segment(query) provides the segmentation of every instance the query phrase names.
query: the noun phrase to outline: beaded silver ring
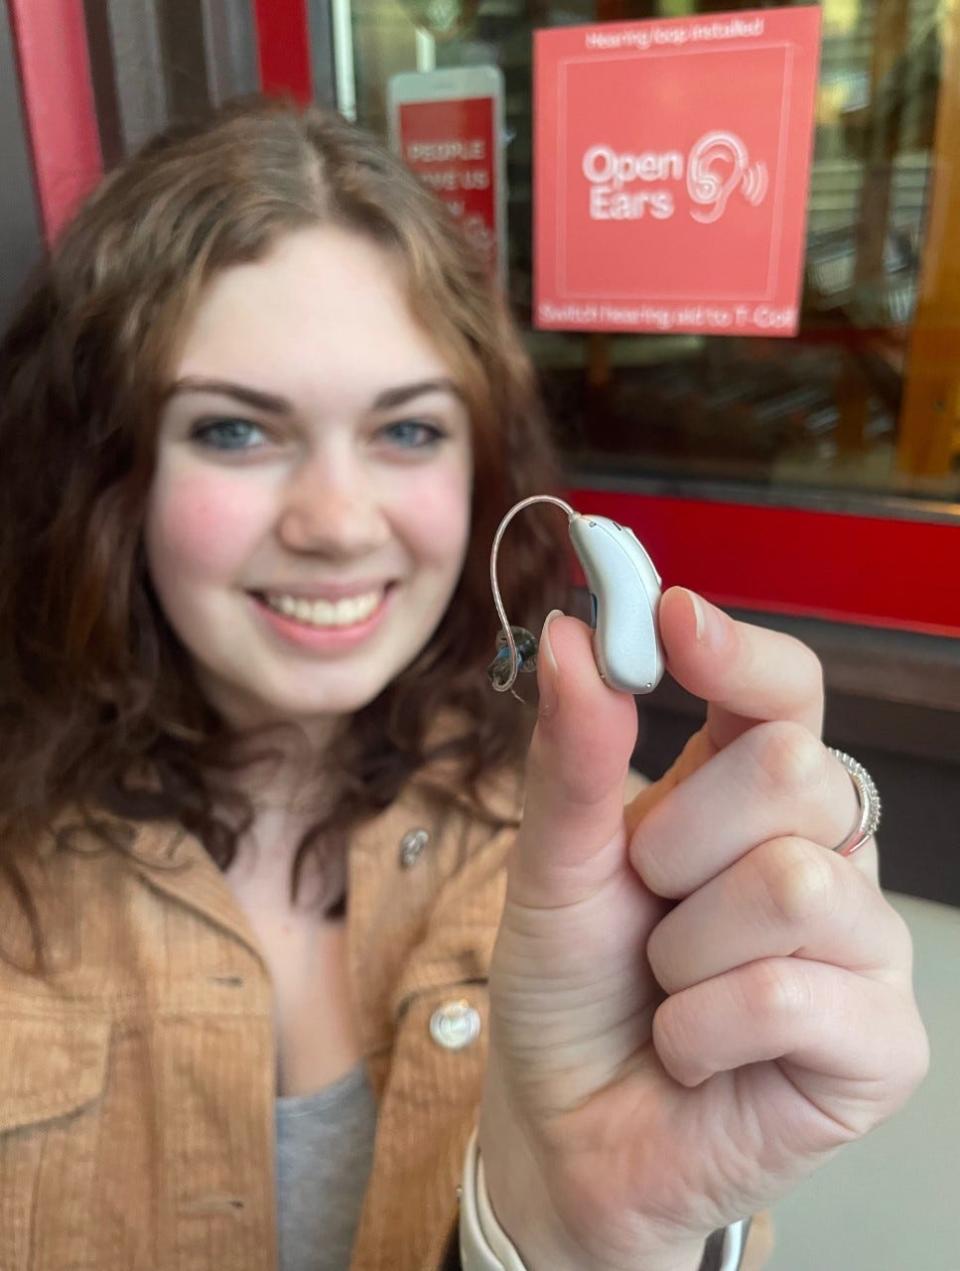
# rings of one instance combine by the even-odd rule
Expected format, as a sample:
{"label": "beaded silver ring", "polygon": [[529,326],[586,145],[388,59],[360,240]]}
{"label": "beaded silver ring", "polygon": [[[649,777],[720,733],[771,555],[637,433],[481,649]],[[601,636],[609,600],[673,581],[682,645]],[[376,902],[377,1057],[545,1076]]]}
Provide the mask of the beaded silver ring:
{"label": "beaded silver ring", "polygon": [[841,843],[832,850],[841,855],[850,856],[874,835],[880,823],[882,804],[876,785],[865,767],[848,754],[832,747],[828,747],[829,752],[842,764],[849,774],[856,790],[860,809],[860,814],[856,825]]}

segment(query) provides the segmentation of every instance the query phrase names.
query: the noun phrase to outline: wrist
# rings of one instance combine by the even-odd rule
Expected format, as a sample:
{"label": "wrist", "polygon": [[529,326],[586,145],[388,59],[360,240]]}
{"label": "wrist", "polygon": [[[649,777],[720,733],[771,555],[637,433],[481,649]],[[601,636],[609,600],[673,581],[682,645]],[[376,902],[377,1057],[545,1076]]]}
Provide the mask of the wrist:
{"label": "wrist", "polygon": [[[610,1271],[623,1265],[621,1257],[605,1258],[591,1256],[579,1248],[572,1255],[559,1251],[557,1241],[540,1242],[536,1237],[525,1242],[523,1255],[492,1209],[475,1132],[470,1139],[465,1157],[461,1198],[459,1243],[462,1271],[568,1271]],[[645,1257],[631,1249],[628,1262],[629,1271],[732,1271],[740,1266],[740,1240],[735,1240],[729,1251],[735,1259],[723,1256],[731,1230],[714,1233],[706,1249],[699,1245],[691,1255],[682,1257],[675,1248],[669,1256]],[[524,1214],[524,1227],[533,1215]]]}
{"label": "wrist", "polygon": [[497,1121],[487,1105],[481,1113],[476,1137],[482,1183],[493,1218],[515,1247],[527,1271],[539,1271],[543,1267],[562,1269],[576,1265],[576,1250],[567,1239],[559,1216],[556,1212],[528,1141],[517,1129],[517,1122]]}
{"label": "wrist", "polygon": [[[488,1080],[476,1137],[479,1182],[483,1189],[486,1211],[514,1248],[526,1271],[701,1271],[706,1237],[680,1236],[675,1240],[652,1240],[649,1248],[642,1249],[643,1239],[621,1253],[606,1240],[598,1222],[595,1239],[576,1240],[548,1189],[534,1149],[519,1127],[521,1123]],[[578,1227],[585,1227],[582,1216],[578,1216]]]}

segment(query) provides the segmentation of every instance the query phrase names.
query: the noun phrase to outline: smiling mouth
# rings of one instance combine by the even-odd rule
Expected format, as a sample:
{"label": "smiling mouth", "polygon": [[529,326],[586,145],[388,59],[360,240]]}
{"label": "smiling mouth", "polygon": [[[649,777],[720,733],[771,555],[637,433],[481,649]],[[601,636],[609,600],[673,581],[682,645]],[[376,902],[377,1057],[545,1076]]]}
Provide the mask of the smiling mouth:
{"label": "smiling mouth", "polygon": [[317,629],[339,629],[357,625],[367,620],[379,607],[392,583],[386,586],[363,594],[334,601],[320,599],[310,600],[288,594],[268,592],[253,592],[253,596],[266,607],[306,626]]}

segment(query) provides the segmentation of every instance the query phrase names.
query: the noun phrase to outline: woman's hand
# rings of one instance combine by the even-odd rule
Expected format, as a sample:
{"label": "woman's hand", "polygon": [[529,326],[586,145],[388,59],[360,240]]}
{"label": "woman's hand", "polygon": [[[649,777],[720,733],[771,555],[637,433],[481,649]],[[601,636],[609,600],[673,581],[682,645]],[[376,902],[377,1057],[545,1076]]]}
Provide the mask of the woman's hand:
{"label": "woman's hand", "polygon": [[478,1137],[493,1209],[531,1270],[694,1271],[708,1232],[769,1205],[844,1144],[863,1135],[902,1104],[926,1072],[927,1045],[911,986],[911,942],[906,926],[878,891],[874,843],[846,859],[832,852],[856,823],[858,804],[851,778],[819,740],[823,709],[821,667],[806,646],[781,634],[736,622],[689,592],[672,588],[661,601],[660,626],[670,671],[679,683],[708,703],[707,719],[671,770],[624,809],[624,784],[637,730],[634,702],[604,686],[595,669],[589,629],[572,618],[554,618],[539,658],[541,713],[530,752],[526,809],[509,869],[507,898],[491,971],[491,1053]]}

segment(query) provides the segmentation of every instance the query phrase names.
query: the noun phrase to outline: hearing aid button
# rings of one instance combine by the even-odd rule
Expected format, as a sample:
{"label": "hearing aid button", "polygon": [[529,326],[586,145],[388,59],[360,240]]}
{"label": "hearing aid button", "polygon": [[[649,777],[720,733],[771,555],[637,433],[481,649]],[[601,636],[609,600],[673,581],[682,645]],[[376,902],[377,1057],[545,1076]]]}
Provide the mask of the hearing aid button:
{"label": "hearing aid button", "polygon": [[632,537],[649,564],[658,583],[661,584],[662,580],[649,554],[634,532],[628,529],[628,534]]}
{"label": "hearing aid button", "polygon": [[433,1012],[429,1022],[430,1035],[437,1044],[448,1050],[460,1050],[472,1044],[480,1035],[482,1024],[479,1012],[464,999],[446,1003]]}

